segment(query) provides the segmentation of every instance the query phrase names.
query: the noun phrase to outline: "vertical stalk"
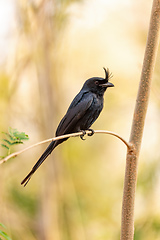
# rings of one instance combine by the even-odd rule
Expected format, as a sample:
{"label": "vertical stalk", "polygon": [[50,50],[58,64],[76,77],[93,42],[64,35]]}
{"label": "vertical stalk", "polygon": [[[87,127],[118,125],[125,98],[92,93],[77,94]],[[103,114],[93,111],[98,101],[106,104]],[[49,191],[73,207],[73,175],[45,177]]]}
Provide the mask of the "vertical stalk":
{"label": "vertical stalk", "polygon": [[123,199],[122,208],[121,236],[121,240],[132,240],[134,236],[134,214],[135,192],[137,179],[137,175],[138,161],[141,144],[142,138],[145,119],[148,105],[150,90],[151,81],[153,76],[153,72],[156,60],[156,56],[157,54],[159,41],[160,31],[160,0],[153,0],[153,4],[152,9],[149,29],[148,36],[144,58],[140,82],[137,97],[133,119],[131,132],[130,137],[130,143],[134,146],[134,151],[128,150],[126,160],[126,165],[124,185]]}

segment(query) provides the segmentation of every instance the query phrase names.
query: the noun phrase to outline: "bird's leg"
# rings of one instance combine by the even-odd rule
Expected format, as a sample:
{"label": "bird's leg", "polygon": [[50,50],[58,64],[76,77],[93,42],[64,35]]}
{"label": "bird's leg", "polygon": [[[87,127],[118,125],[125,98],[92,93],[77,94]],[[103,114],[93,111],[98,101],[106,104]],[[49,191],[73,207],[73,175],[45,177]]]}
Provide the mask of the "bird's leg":
{"label": "bird's leg", "polygon": [[95,133],[93,129],[87,129],[92,132],[87,134],[89,135],[87,136],[91,136]]}
{"label": "bird's leg", "polygon": [[87,140],[84,138],[84,135],[86,135],[86,131],[82,130],[80,131],[84,134],[79,136],[81,137],[80,138],[83,140]]}

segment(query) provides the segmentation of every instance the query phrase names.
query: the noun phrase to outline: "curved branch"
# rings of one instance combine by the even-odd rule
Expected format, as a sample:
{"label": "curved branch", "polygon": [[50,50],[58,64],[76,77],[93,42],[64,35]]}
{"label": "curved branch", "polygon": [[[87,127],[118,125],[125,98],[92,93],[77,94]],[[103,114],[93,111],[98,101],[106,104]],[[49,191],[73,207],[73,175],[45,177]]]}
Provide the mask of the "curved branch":
{"label": "curved branch", "polygon": [[133,145],[130,143],[126,141],[126,140],[116,133],[110,131],[102,130],[95,130],[94,133],[102,133],[111,135],[116,137],[122,141],[127,147],[129,151],[132,151],[133,149]]}
{"label": "curved branch", "polygon": [[[1,164],[5,162],[11,158],[15,157],[20,154],[32,148],[42,144],[45,143],[57,140],[64,139],[64,138],[80,136],[84,134],[83,132],[76,132],[78,133],[73,133],[60,136],[48,139],[37,143],[30,146],[19,151],[13,153],[7,156],[3,159],[0,161],[0,165]],[[129,151],[132,151],[133,150],[133,146],[124,139],[119,135],[116,133],[110,131],[102,130],[95,130],[94,133],[99,133],[112,135],[116,137],[122,141],[127,147]],[[85,130],[86,134],[90,134],[93,132],[90,130]]]}

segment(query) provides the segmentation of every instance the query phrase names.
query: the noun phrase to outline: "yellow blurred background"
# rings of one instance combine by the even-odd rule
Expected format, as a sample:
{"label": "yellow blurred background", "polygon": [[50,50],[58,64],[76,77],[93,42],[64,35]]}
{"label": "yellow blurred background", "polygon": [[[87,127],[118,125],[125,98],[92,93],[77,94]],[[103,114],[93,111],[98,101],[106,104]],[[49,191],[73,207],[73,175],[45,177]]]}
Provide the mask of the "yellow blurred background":
{"label": "yellow blurred background", "polygon": [[[118,133],[128,141],[129,137],[137,91],[140,77],[152,4],[152,0],[124,0],[120,1],[90,0],[83,1],[69,0],[8,0],[0,2],[0,131],[6,133],[9,126],[29,134],[30,140],[22,145],[16,147],[11,150],[16,151],[37,142],[54,136],[57,125],[65,113],[71,101],[78,92],[86,79],[95,76],[104,77],[103,67],[109,68],[113,75],[112,81],[116,87],[106,91],[105,98],[105,106],[98,120],[93,124],[93,129],[97,129],[113,131]],[[27,186],[23,188],[20,183],[37,160],[47,145],[42,145],[24,153],[0,166],[0,220],[7,228],[8,235],[14,240],[114,240],[119,239],[120,233],[121,210],[125,164],[126,148],[122,142],[111,136],[99,134],[90,137],[86,137],[86,141],[82,141],[78,138],[72,138],[58,147],[36,173]],[[135,220],[135,240],[160,240],[160,134],[160,100],[160,72],[159,68],[160,60],[160,52],[157,59],[143,139],[139,165],[138,181],[136,193]],[[4,155],[4,150],[0,148],[0,155]],[[0,132],[0,138],[5,136]]]}

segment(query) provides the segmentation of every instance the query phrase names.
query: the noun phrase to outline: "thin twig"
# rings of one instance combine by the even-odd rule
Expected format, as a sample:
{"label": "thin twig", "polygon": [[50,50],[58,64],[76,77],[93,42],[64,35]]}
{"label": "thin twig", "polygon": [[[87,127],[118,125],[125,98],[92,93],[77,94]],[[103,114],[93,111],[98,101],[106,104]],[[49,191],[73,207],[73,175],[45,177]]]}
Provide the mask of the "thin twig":
{"label": "thin twig", "polygon": [[[0,161],[0,165],[1,164],[5,162],[11,158],[15,157],[20,154],[32,148],[45,143],[53,141],[62,139],[70,137],[74,137],[79,136],[85,134],[82,132],[76,132],[78,133],[73,133],[60,136],[48,139],[37,143],[30,146],[19,151],[13,153],[7,156],[3,159]],[[129,143],[119,135],[116,133],[110,131],[102,130],[95,130],[94,133],[99,133],[112,135],[118,138],[127,146],[128,150],[132,149],[132,145]],[[93,132],[89,130],[85,130],[86,134],[89,134]]]}
{"label": "thin twig", "polygon": [[112,135],[118,138],[127,146],[128,150],[132,150],[132,146],[133,147],[131,143],[127,142],[126,140],[116,133],[110,131],[100,130],[96,130],[93,132],[98,133],[100,133]]}

